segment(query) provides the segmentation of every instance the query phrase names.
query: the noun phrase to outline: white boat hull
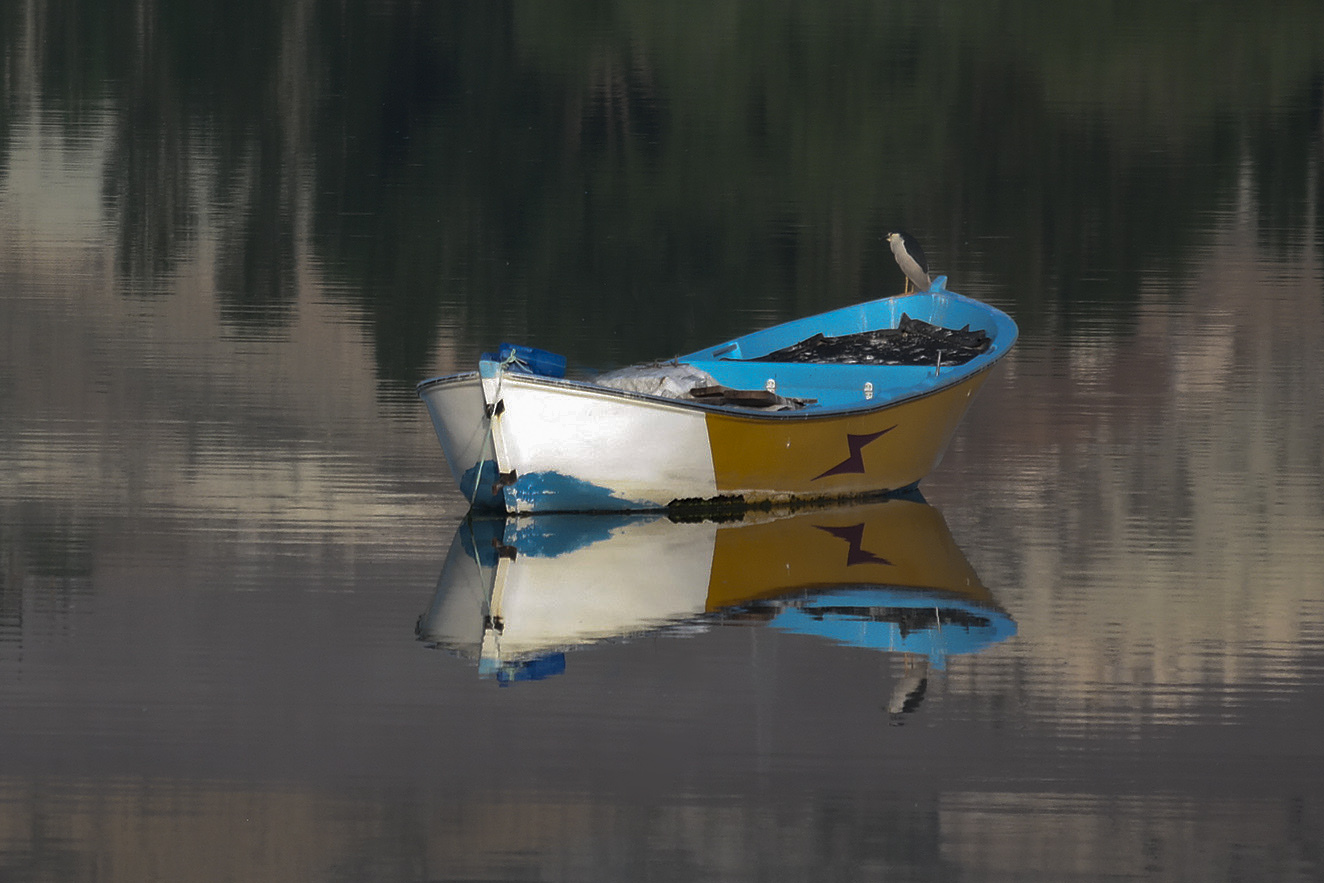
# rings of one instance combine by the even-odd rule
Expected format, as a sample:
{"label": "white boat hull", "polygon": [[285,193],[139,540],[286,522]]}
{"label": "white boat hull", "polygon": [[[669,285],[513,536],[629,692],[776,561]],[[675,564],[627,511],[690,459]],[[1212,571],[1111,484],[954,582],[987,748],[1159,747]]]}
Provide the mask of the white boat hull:
{"label": "white boat hull", "polygon": [[954,386],[895,405],[858,413],[802,418],[734,414],[535,376],[502,373],[486,398],[479,374],[457,375],[422,391],[459,489],[473,506],[513,512],[646,510],[724,501],[752,503],[879,494],[911,487],[938,465],[947,443],[986,374],[980,373]]}

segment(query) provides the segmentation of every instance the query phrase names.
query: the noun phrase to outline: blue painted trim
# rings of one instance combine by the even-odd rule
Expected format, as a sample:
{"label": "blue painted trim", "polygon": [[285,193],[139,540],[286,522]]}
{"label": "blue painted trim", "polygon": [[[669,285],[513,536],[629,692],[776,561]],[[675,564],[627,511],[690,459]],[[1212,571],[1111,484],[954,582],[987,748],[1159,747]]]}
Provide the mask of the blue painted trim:
{"label": "blue painted trim", "polygon": [[461,493],[474,509],[502,511],[504,507],[504,498],[493,490],[499,473],[497,465],[494,460],[483,460],[466,470],[460,478],[458,487]]}
{"label": "blue painted trim", "polygon": [[664,516],[621,512],[592,514],[580,513],[546,514],[530,517],[509,517],[505,523],[504,543],[516,550],[519,555],[543,558],[559,557],[609,539],[617,530],[626,526],[655,520]]}
{"label": "blue painted trim", "polygon": [[[771,620],[770,626],[789,633],[811,635],[845,645],[884,651],[914,653],[926,656],[939,669],[948,655],[976,653],[1017,634],[1017,624],[1004,611],[975,604],[937,592],[914,589],[870,587],[833,590],[813,596],[802,603],[784,609]],[[898,623],[879,617],[877,612],[898,610],[955,612],[968,621],[953,621],[905,629]]]}
{"label": "blue painted trim", "polygon": [[503,489],[506,511],[515,512],[525,510],[544,512],[592,512],[633,511],[661,508],[648,502],[619,497],[611,490],[578,478],[554,471],[521,474],[514,483]]}
{"label": "blue painted trim", "polygon": [[484,659],[479,662],[479,675],[483,677],[494,677],[500,687],[505,687],[517,682],[526,681],[537,681],[564,673],[566,666],[566,658],[564,652],[557,652],[524,659],[496,662]]}

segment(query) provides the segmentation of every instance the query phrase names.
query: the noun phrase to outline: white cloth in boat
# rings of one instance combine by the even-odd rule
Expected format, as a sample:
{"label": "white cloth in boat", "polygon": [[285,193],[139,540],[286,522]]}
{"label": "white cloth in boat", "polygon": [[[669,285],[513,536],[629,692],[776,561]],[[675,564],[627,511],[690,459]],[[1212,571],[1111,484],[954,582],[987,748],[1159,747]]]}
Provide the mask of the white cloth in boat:
{"label": "white cloth in boat", "polygon": [[629,392],[680,399],[690,399],[693,388],[717,386],[717,382],[710,374],[691,365],[674,361],[667,361],[626,367],[605,373],[594,378],[592,382],[598,385]]}
{"label": "white cloth in boat", "polygon": [[711,374],[686,363],[667,361],[627,367],[600,375],[592,381],[597,385],[634,393],[769,411],[800,409],[814,400],[785,398],[768,389],[743,390],[729,388],[719,383]]}

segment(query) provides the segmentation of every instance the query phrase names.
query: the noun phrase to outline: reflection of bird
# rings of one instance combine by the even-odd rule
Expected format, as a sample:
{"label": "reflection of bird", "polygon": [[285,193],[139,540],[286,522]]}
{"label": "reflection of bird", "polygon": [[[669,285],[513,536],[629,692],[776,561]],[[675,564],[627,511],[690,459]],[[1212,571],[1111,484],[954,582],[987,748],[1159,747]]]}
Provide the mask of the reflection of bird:
{"label": "reflection of bird", "polygon": [[905,654],[904,677],[897,682],[887,706],[891,725],[900,726],[903,722],[901,715],[913,713],[923,700],[927,689],[929,667],[927,658]]}
{"label": "reflection of bird", "polygon": [[931,285],[931,280],[928,274],[927,263],[922,249],[917,241],[906,232],[890,232],[886,238],[889,243],[895,259],[908,280],[906,291],[910,291],[909,284],[913,283],[918,291],[927,290]]}

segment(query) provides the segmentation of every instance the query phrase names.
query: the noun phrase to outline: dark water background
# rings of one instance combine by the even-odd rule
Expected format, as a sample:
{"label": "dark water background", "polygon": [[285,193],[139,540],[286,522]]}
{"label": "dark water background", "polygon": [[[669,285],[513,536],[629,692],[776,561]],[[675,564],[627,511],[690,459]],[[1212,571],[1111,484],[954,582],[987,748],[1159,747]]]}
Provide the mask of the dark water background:
{"label": "dark water background", "polygon": [[[1316,3],[677,3],[135,2],[13,0],[0,5],[0,880],[1318,880],[1324,877],[1324,432],[1324,9]],[[460,367],[502,338],[534,343],[596,368],[688,351],[742,331],[897,290],[902,280],[878,237],[898,225],[914,232],[953,288],[1010,311],[1024,336],[981,395],[925,493],[1018,634],[979,653],[950,658],[902,727],[883,707],[907,665],[901,657],[738,623],[650,633],[569,653],[564,674],[506,688],[414,637],[464,509],[411,384]]]}

